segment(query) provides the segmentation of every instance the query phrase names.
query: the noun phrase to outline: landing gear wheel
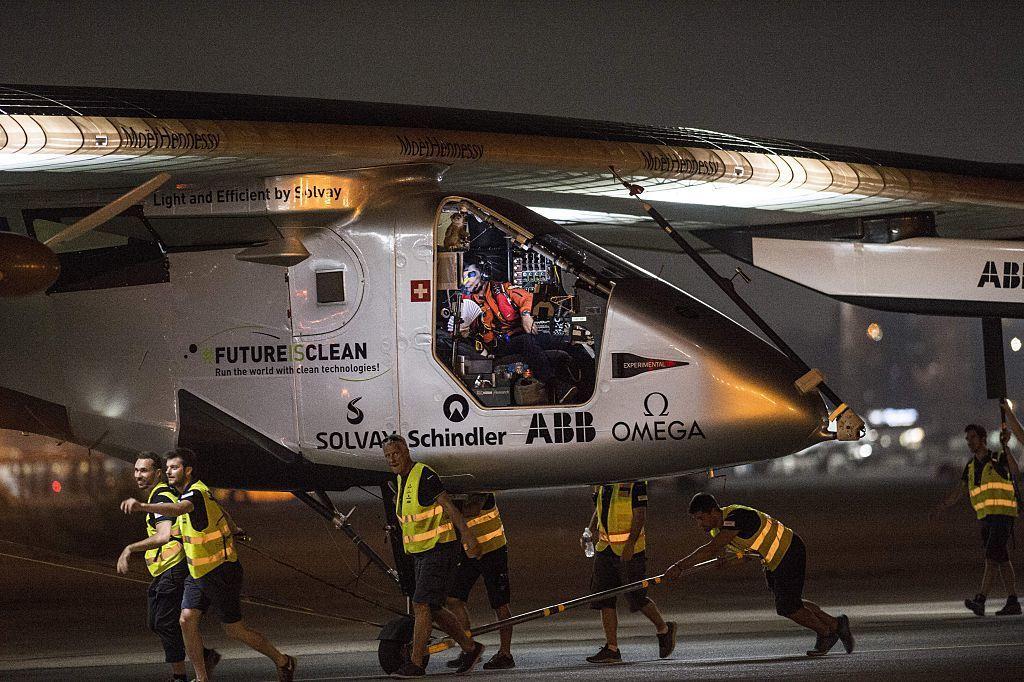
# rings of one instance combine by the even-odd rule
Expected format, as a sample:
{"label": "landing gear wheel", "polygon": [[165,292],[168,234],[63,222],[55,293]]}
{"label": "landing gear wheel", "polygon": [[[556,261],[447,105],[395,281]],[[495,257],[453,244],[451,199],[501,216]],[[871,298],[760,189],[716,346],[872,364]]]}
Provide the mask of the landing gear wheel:
{"label": "landing gear wheel", "polygon": [[[378,636],[378,660],[383,671],[389,675],[398,670],[402,665],[410,660],[411,649],[414,626],[414,619],[410,616],[399,616],[386,623]],[[425,653],[423,663],[424,669],[429,661],[429,653]]]}

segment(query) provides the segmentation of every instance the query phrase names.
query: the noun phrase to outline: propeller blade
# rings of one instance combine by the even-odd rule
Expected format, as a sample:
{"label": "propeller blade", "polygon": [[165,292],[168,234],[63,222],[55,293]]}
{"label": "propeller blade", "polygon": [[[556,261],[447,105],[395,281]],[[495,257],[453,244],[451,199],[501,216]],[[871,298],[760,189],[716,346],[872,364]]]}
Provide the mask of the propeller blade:
{"label": "propeller blade", "polygon": [[57,244],[79,237],[100,226],[146,198],[170,179],[170,174],[165,172],[159,174],[61,231],[44,242],[47,247],[52,247]]}

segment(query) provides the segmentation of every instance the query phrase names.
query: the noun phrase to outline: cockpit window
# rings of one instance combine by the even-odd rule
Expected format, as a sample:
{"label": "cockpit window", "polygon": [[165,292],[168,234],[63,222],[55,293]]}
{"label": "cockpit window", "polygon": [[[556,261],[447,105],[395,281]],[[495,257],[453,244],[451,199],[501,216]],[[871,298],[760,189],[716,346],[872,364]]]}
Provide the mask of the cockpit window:
{"label": "cockpit window", "polygon": [[605,260],[583,240],[559,242],[552,233],[533,239],[531,233],[484,206],[469,200],[449,197],[439,208],[435,228],[435,357],[481,405],[489,407],[535,406],[585,403],[593,394],[609,293],[614,285],[612,274],[619,276],[626,270],[613,268],[614,258]]}
{"label": "cockpit window", "polygon": [[541,235],[536,238],[537,243],[571,263],[577,268],[592,273],[602,280],[613,281],[624,278],[643,277],[648,275],[621,258],[583,238],[568,231]]}

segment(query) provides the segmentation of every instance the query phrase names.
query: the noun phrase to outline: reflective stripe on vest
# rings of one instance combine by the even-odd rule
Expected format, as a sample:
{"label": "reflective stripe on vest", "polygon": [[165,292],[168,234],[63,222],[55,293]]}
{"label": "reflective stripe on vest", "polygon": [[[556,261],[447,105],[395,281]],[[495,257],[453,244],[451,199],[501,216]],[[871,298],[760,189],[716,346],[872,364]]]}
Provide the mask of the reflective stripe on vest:
{"label": "reflective stripe on vest", "polygon": [[[775,570],[781,562],[789,548],[793,537],[792,530],[766,514],[753,508],[742,505],[729,505],[722,508],[723,519],[733,511],[739,509],[751,511],[757,514],[760,520],[760,525],[756,533],[749,539],[741,539],[738,535],[731,540],[728,547],[738,552],[752,551],[760,555],[763,564],[767,570]],[[711,529],[711,536],[716,537],[720,529]]]}
{"label": "reflective stripe on vest", "polygon": [[435,505],[426,511],[416,514],[399,517],[399,519],[402,523],[406,523],[424,520],[443,513],[443,508],[439,505]]}
{"label": "reflective stripe on vest", "polygon": [[968,465],[968,478],[967,483],[971,504],[975,511],[978,519],[982,519],[990,515],[1000,515],[1017,516],[1016,496],[1012,482],[1000,474],[990,461],[986,461],[982,470],[980,483],[974,486],[976,459],[972,458]]}
{"label": "reflective stripe on vest", "polygon": [[396,515],[400,522],[404,549],[407,554],[414,554],[431,550],[436,544],[454,541],[456,537],[453,525],[440,504],[435,503],[428,507],[421,506],[419,502],[418,491],[422,475],[426,467],[421,463],[416,463],[410,472],[403,489],[401,476],[397,477],[399,493],[396,497]]}
{"label": "reflective stripe on vest", "polygon": [[207,527],[203,529],[197,529],[192,526],[190,514],[184,514],[178,517],[190,574],[193,578],[199,578],[213,570],[223,563],[238,561],[231,531],[224,514],[218,502],[214,500],[208,487],[198,480],[188,489],[199,493],[191,499],[194,506],[200,503],[205,504]]}
{"label": "reflective stripe on vest", "polygon": [[496,503],[494,508],[469,519],[466,522],[481,548],[481,556],[507,545],[507,541],[497,505]]}
{"label": "reflective stripe on vest", "polygon": [[[611,546],[614,555],[621,556],[626,542],[629,538],[633,517],[633,489],[634,483],[618,483],[598,488],[597,501],[598,541],[595,549],[599,552]],[[642,528],[634,546],[634,552],[639,553],[645,551],[646,545],[646,530]],[[607,516],[608,529],[604,524],[604,488],[611,488],[610,503]]]}
{"label": "reflective stripe on vest", "polygon": [[[169,569],[185,560],[178,523],[176,519],[168,521],[172,524],[171,540],[159,547],[147,550],[144,555],[147,568],[153,577],[159,576]],[[161,482],[154,486],[147,499],[147,503],[153,503],[154,497],[159,493],[167,493],[177,502],[178,496],[175,490],[166,484]],[[152,537],[158,531],[152,521],[154,514],[146,514],[146,521],[147,536]]]}

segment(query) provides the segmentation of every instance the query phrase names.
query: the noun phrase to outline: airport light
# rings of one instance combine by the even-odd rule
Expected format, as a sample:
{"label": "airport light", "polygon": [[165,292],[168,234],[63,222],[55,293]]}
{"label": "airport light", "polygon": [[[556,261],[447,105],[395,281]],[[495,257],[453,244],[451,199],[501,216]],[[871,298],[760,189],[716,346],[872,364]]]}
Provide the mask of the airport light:
{"label": "airport light", "polygon": [[51,483],[51,488],[53,492],[58,494],[62,492],[62,483],[58,480],[54,479]]}
{"label": "airport light", "polygon": [[868,414],[868,420],[871,424],[876,425],[892,427],[907,427],[914,426],[918,420],[919,414],[917,410],[913,408],[886,408],[871,410]]}
{"label": "airport light", "polygon": [[925,432],[921,427],[915,427],[906,430],[901,433],[899,439],[900,445],[905,448],[913,450],[920,448],[924,438]]}
{"label": "airport light", "polygon": [[1022,344],[1021,340],[1017,337],[1013,337],[1010,342],[1011,351],[1016,352],[1020,351]]}

